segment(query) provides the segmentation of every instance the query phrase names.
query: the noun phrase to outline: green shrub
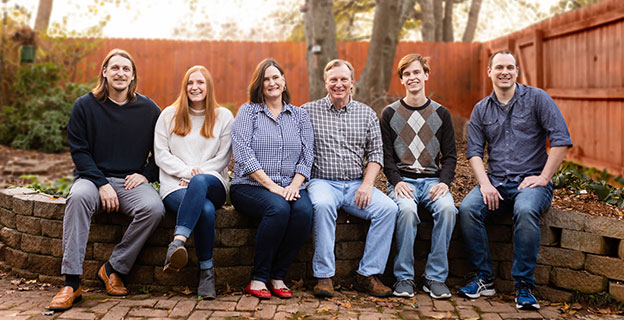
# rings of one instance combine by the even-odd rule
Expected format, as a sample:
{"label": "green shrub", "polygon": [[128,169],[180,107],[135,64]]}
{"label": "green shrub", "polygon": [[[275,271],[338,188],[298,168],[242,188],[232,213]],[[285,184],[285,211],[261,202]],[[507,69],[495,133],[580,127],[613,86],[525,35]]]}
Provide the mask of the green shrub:
{"label": "green shrub", "polygon": [[47,62],[23,65],[19,67],[15,83],[10,87],[16,98],[12,105],[3,107],[0,111],[0,143],[23,149],[35,149],[46,152],[58,152],[67,150],[67,140],[66,127],[76,98],[87,93],[92,86],[87,84],[61,83],[63,78],[61,74],[62,68],[55,64]]}
{"label": "green shrub", "polygon": [[[593,168],[584,168],[571,162],[565,162],[560,167],[558,171],[553,177],[553,183],[556,188],[568,188],[578,194],[584,192],[590,191],[597,196],[599,200],[624,209],[624,189],[615,187],[611,185],[606,181],[611,177],[606,170],[600,171]],[[620,183],[624,182],[624,177],[615,177],[614,181]],[[596,180],[591,177],[596,175]]]}
{"label": "green shrub", "polygon": [[51,182],[40,181],[38,175],[24,175],[20,177],[30,181],[30,184],[24,186],[39,192],[43,193],[57,197],[67,197],[68,194],[73,181],[72,177],[65,177],[55,181]]}

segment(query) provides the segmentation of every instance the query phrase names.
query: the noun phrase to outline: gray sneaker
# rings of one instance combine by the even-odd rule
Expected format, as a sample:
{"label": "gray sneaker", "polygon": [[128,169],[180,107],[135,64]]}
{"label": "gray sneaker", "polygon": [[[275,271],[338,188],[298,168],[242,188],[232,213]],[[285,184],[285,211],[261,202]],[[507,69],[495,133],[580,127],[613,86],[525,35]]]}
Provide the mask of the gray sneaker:
{"label": "gray sneaker", "polygon": [[414,284],[413,280],[409,279],[404,279],[406,280],[401,280],[396,282],[393,287],[393,294],[394,296],[403,297],[413,297],[414,295]]}
{"label": "gray sneaker", "polygon": [[446,286],[444,282],[440,282],[423,278],[423,290],[428,293],[432,298],[437,299],[445,299],[451,297],[451,293],[447,286]]}

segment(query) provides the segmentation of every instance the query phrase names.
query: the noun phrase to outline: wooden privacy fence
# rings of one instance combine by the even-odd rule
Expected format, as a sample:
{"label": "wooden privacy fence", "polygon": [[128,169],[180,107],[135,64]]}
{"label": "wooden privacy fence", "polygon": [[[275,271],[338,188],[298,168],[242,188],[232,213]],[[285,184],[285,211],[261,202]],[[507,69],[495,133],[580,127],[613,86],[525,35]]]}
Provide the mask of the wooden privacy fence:
{"label": "wooden privacy fence", "polygon": [[[114,48],[122,48],[130,52],[136,60],[139,80],[139,91],[152,98],[162,108],[172,103],[179,93],[182,78],[188,68],[198,64],[206,66],[214,79],[217,99],[221,103],[239,105],[247,101],[247,89],[253,70],[262,59],[270,57],[275,59],[284,69],[293,104],[300,105],[309,101],[305,52],[305,42],[241,42],[154,40],[142,39],[101,39],[101,44],[97,50],[85,58],[78,66],[77,80],[85,80],[98,75],[97,69],[108,52]],[[403,42],[398,45],[395,66],[402,56],[408,53],[418,52],[431,57],[432,72],[427,89],[431,96],[457,114],[468,117],[475,102],[479,100],[479,63],[480,43],[429,43]],[[368,42],[349,42],[338,44],[339,56],[351,62],[354,66],[357,80],[365,66],[368,47]],[[392,80],[389,95],[398,97],[404,94],[404,89],[395,75]]]}
{"label": "wooden privacy fence", "polygon": [[[431,74],[427,86],[427,94],[457,115],[468,118],[475,103],[490,93],[492,89],[491,82],[486,73],[489,55],[500,49],[509,49],[517,55],[521,73],[520,82],[545,89],[559,106],[569,126],[574,145],[566,158],[624,176],[624,0],[605,0],[595,5],[554,17],[525,29],[485,43],[442,43],[400,42],[397,48],[394,65],[407,53],[419,53],[430,57]],[[304,42],[242,42],[127,39],[102,39],[98,50],[84,59],[78,67],[77,81],[97,76],[100,63],[111,48],[127,49],[136,58],[139,80],[139,91],[154,99],[162,108],[168,105],[178,96],[183,75],[189,67],[199,64],[206,66],[214,77],[217,99],[220,103],[238,107],[247,100],[247,87],[254,69],[258,62],[267,57],[275,58],[283,67],[294,105],[301,105],[309,100]],[[368,42],[344,42],[338,45],[339,57],[353,62],[357,81],[365,65],[368,48]],[[404,94],[404,90],[394,72],[388,95],[398,97]]]}

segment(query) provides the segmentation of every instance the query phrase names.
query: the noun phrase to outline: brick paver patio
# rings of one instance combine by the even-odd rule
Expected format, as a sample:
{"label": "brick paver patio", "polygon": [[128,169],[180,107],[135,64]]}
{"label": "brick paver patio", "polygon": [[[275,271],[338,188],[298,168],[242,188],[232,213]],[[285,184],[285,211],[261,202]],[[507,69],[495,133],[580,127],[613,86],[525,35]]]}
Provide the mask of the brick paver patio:
{"label": "brick paver patio", "polygon": [[[364,320],[385,319],[481,319],[485,320],[506,319],[575,319],[583,317],[560,313],[561,306],[552,305],[546,301],[542,301],[542,309],[538,311],[517,311],[511,301],[505,301],[498,298],[483,298],[475,300],[465,299],[454,295],[450,300],[434,300],[422,292],[410,299],[396,298],[374,298],[354,291],[340,290],[333,299],[316,299],[309,290],[296,290],[294,299],[282,300],[277,298],[261,301],[254,297],[239,293],[220,294],[217,299],[198,301],[194,295],[185,295],[178,293],[157,293],[133,295],[123,298],[113,298],[106,295],[100,288],[90,289],[83,295],[83,300],[67,311],[53,314],[47,310],[48,303],[59,288],[37,283],[24,283],[4,275],[0,277],[0,319],[102,319],[106,320],[121,319],[217,319],[352,319]],[[616,319],[616,316],[606,316],[599,319]]]}

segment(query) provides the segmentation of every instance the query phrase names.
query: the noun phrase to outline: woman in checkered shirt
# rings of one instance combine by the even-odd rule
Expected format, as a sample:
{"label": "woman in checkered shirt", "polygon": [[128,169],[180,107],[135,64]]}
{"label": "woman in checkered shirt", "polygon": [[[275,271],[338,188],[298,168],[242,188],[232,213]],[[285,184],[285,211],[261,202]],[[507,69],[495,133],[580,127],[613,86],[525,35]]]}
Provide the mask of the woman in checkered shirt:
{"label": "woman in checkered shirt", "polygon": [[309,179],[313,158],[313,129],[306,111],[290,104],[290,96],[282,68],[273,60],[265,59],[255,68],[249,88],[250,102],[241,106],[232,127],[232,142],[235,164],[230,197],[233,204],[239,213],[260,221],[257,231],[254,252],[254,266],[250,282],[244,290],[260,299],[267,299],[274,295],[283,298],[292,298],[292,292],[283,281],[293,260],[304,243],[311,229],[313,209],[303,183]]}

